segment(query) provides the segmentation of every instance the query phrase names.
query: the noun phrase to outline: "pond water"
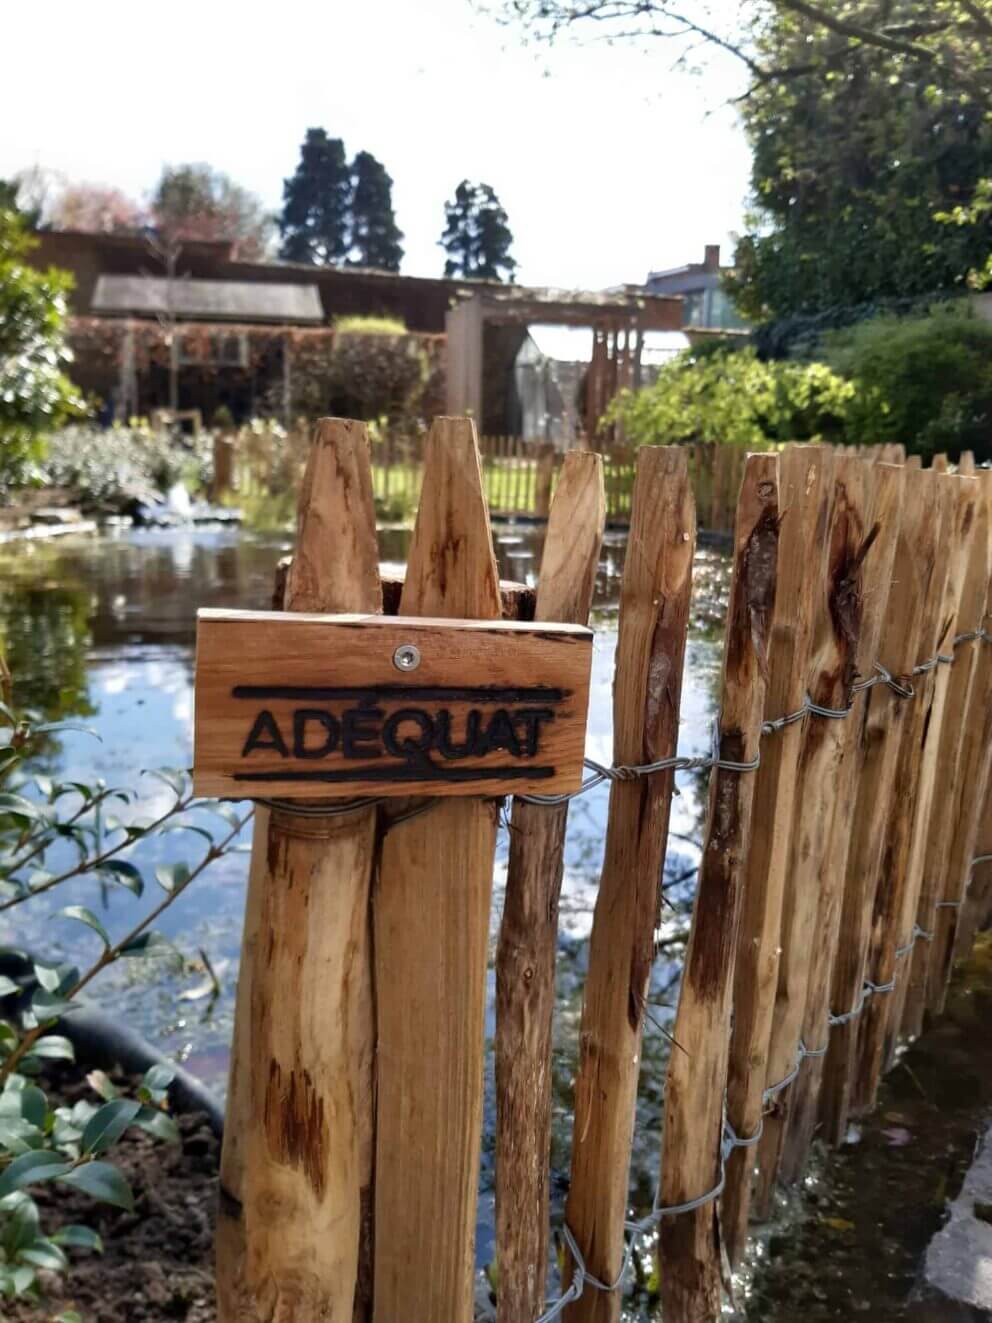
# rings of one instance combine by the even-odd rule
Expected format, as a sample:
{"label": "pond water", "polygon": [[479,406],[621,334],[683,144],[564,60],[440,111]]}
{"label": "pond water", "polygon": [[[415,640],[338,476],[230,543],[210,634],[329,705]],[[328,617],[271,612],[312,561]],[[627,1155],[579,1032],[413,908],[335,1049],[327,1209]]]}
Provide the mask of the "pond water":
{"label": "pond water", "polygon": [[[144,787],[141,815],[150,819],[169,805],[171,791],[141,773],[162,766],[185,768],[191,763],[193,652],[198,607],[268,608],[276,561],[291,548],[285,537],[225,530],[192,530],[126,531],[5,549],[0,560],[0,630],[14,681],[15,700],[52,718],[80,717],[99,734],[100,743],[83,733],[63,733],[47,747],[36,770],[74,779]],[[158,928],[177,943],[186,958],[121,962],[94,989],[94,997],[132,1020],[154,1041],[221,1092],[225,1089],[248,857],[236,852],[217,862],[163,916]],[[559,1008],[555,1031],[556,1079],[555,1172],[567,1171],[571,1091],[585,954],[603,846],[608,792],[600,787],[571,807],[561,913]],[[99,954],[95,934],[56,915],[66,903],[88,904],[114,935],[127,931],[161,896],[153,882],[142,899],[86,879],[0,917],[0,941],[83,963]],[[693,613],[683,698],[680,753],[698,753],[707,748],[715,704],[726,585],[726,558],[714,549],[697,552]],[[637,1201],[648,1200],[656,1172],[666,1022],[670,1018],[678,961],[661,957],[654,970],[634,1165]],[[612,676],[624,534],[609,533],[597,577],[593,622],[596,630],[587,753],[598,760],[611,762]],[[662,937],[683,928],[700,836],[702,783],[697,772],[679,775],[682,794],[673,804]],[[501,575],[533,583],[544,532],[524,524],[494,528]],[[136,846],[135,858],[149,878],[159,864],[199,858],[198,837],[178,832]],[[479,1262],[491,1259],[492,1078],[489,1072]],[[387,527],[379,539],[384,561],[403,563],[409,533]],[[492,936],[495,944],[507,850],[505,832],[500,832]],[[219,997],[207,999],[202,951],[221,982]]]}

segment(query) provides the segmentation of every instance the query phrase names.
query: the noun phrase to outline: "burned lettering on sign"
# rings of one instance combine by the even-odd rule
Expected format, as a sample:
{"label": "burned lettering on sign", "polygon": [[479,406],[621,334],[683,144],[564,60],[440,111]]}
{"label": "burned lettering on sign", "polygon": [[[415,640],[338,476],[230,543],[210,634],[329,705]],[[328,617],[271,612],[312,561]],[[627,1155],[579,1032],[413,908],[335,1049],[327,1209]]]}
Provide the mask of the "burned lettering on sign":
{"label": "burned lettering on sign", "polygon": [[[501,779],[514,776],[542,779],[555,776],[555,766],[534,765],[542,750],[542,736],[556,719],[555,707],[569,697],[565,691],[544,686],[504,689],[390,685],[366,688],[320,688],[296,686],[234,686],[230,694],[238,700],[291,702],[295,705],[282,717],[271,706],[254,710],[240,756],[247,762],[253,753],[276,754],[282,760],[321,763],[322,767],[255,770],[245,767],[234,772],[235,779],[248,782],[278,779],[332,783],[362,780],[420,782]],[[449,764],[470,758],[480,759],[499,751],[507,755],[496,766],[455,768]],[[444,703],[473,704],[463,711],[454,711]],[[382,765],[368,767],[369,761],[382,759]],[[322,699],[326,706],[312,706]]]}

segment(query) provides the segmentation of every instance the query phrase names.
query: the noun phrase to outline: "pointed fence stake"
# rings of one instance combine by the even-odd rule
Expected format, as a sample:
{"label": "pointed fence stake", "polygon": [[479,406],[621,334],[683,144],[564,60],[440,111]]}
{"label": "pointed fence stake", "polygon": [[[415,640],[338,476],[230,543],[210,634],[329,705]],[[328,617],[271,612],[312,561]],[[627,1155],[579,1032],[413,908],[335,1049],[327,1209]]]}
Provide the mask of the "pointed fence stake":
{"label": "pointed fence stake", "polygon": [[[552,1037],[559,906],[568,805],[535,805],[514,798],[510,828],[510,853],[496,964],[496,1208],[499,1318],[510,1323],[537,1318],[544,1306],[548,1263]],[[605,522],[602,457],[590,452],[573,452],[565,457],[549,518],[537,591],[535,620],[586,624],[590,611]]]}
{"label": "pointed fence stake", "polygon": [[[731,1019],[734,966],[755,789],[755,772],[721,765],[711,771],[709,817],[673,1035],[686,1048],[670,1053],[665,1090],[661,1207],[687,1203],[719,1186],[722,1165],[723,1119]],[[737,508],[733,570],[728,610],[719,731],[719,756],[730,763],[747,764],[759,756],[778,563],[778,457],[769,453],[748,456]],[[717,1197],[698,1208],[661,1221],[658,1253],[663,1311],[667,1323],[715,1323],[721,1312],[721,1260]]]}

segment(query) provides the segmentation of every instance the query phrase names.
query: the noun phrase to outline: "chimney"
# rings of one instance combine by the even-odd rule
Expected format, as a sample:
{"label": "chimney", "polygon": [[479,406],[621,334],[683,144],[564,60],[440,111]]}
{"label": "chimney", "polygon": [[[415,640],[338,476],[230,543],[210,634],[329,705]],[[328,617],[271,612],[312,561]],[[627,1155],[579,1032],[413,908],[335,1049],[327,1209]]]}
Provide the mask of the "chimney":
{"label": "chimney", "polygon": [[720,268],[720,244],[706,244],[704,250],[704,261],[703,266],[705,273],[718,272]]}

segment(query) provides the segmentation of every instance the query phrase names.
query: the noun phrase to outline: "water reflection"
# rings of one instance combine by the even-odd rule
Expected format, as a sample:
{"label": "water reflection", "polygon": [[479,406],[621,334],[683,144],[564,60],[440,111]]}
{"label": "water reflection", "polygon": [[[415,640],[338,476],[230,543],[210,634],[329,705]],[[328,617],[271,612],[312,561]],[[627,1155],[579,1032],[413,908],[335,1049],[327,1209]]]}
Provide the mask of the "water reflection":
{"label": "water reflection", "polygon": [[[196,609],[203,606],[256,609],[269,607],[276,562],[290,547],[282,536],[253,536],[233,530],[133,532],[17,549],[0,557],[0,625],[14,677],[15,699],[53,718],[81,715],[100,732],[101,744],[71,733],[52,746],[46,760],[62,776],[133,786],[144,768],[190,765],[192,742],[192,672]],[[178,1000],[202,982],[202,974],[154,962],[130,962],[104,978],[102,995],[219,1089],[224,1087],[244,898],[246,855],[223,859],[167,912],[161,927],[191,954],[204,947],[221,977],[223,992],[205,1019],[199,1002]],[[586,949],[603,849],[608,791],[604,786],[573,804],[567,838],[554,1047],[554,1198],[560,1205],[570,1142],[573,1079]],[[633,1169],[638,1204],[648,1204],[656,1175],[663,1069],[679,964],[677,950],[665,948],[685,921],[673,907],[691,896],[704,786],[699,772],[679,775],[682,793],[673,806],[660,951],[652,976]],[[726,581],[726,560],[718,551],[700,550],[696,560],[694,604],[685,679],[680,751],[693,754],[706,749],[715,704]],[[45,901],[16,910],[17,926],[0,926],[0,941],[39,947],[79,962],[97,955],[94,935],[51,917],[64,903],[81,903],[100,910],[112,931],[131,926],[150,904],[83,879],[46,909]],[[612,759],[612,679],[624,534],[609,532],[596,580],[593,622],[596,628],[587,748],[591,757],[608,762]],[[540,534],[531,527],[509,525],[493,529],[501,575],[533,584],[539,562]],[[482,1209],[478,1250],[482,1264],[492,1256],[492,1140],[493,1086],[491,1062],[487,1082]],[[189,839],[176,834],[144,844],[141,862],[149,866],[199,857]],[[387,527],[379,537],[384,562],[404,563],[409,531]],[[505,831],[499,839],[492,939],[494,945],[508,854]],[[165,808],[170,793],[149,783],[146,817]],[[491,985],[487,1033],[493,1033]]]}

